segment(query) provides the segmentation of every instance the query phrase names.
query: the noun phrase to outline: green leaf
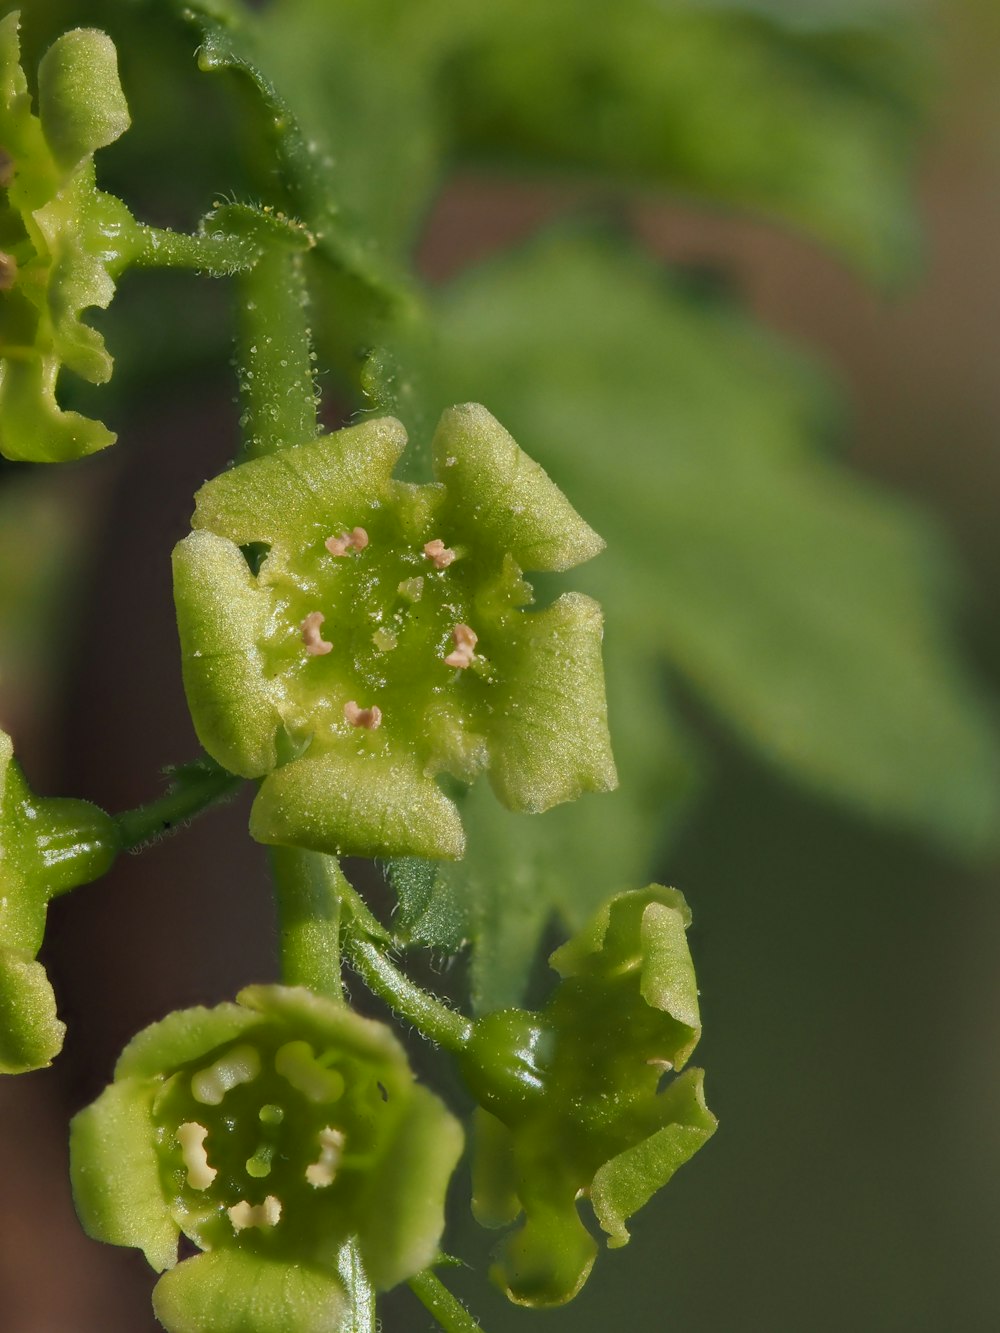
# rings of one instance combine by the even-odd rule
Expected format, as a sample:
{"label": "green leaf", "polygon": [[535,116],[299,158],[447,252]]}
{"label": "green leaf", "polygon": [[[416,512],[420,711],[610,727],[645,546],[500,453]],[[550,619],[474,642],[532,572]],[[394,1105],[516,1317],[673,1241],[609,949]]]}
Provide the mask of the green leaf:
{"label": "green leaf", "polygon": [[877,820],[921,830],[965,854],[991,842],[1000,795],[995,740],[984,704],[953,646],[948,627],[953,575],[948,552],[925,518],[833,461],[823,447],[840,410],[815,369],[729,307],[698,304],[651,264],[605,239],[559,233],[469,275],[441,296],[437,358],[429,375],[431,407],[478,392],[609,542],[607,553],[573,579],[601,598],[609,637],[633,662],[666,661],[692,690],[766,759],[793,778]]}

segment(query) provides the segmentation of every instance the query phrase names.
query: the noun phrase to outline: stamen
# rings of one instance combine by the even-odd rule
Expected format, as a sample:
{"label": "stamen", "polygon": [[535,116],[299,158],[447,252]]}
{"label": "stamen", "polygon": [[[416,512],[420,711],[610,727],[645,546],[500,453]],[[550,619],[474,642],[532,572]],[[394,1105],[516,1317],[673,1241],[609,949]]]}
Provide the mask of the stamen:
{"label": "stamen", "polygon": [[372,638],[373,643],[380,652],[388,652],[395,649],[398,641],[396,635],[391,631],[384,628],[380,628],[373,633]]}
{"label": "stamen", "polygon": [[181,1148],[184,1164],[187,1170],[187,1182],[190,1187],[197,1190],[207,1189],[213,1183],[218,1171],[210,1166],[204,1144],[208,1131],[206,1127],[196,1122],[186,1122],[178,1126],[176,1136]]}
{"label": "stamen", "polygon": [[321,611],[313,611],[306,616],[301,625],[301,637],[309,655],[325,655],[332,650],[333,644],[323,639],[320,633],[320,628],[326,619]]}
{"label": "stamen", "polygon": [[653,1057],[646,1060],[646,1064],[651,1067],[658,1069],[662,1074],[673,1069],[673,1063],[669,1060]]}
{"label": "stamen", "polygon": [[452,629],[452,635],[455,646],[454,651],[447,655],[444,659],[445,664],[460,669],[465,669],[471,665],[475,655],[474,651],[479,636],[467,625],[460,623]]}
{"label": "stamen", "polygon": [[449,566],[456,558],[456,551],[446,547],[441,539],[435,539],[426,543],[423,549],[426,556],[431,559],[437,569],[441,570]]}
{"label": "stamen", "polygon": [[18,267],[15,257],[5,252],[0,251],[0,291],[8,291],[12,289],[17,279]]}
{"label": "stamen", "polygon": [[365,549],[369,543],[369,538],[365,529],[357,525],[351,532],[329,537],[324,544],[328,552],[335,557],[344,557],[349,550],[360,551]]}
{"label": "stamen", "polygon": [[315,1188],[325,1188],[332,1184],[342,1157],[346,1137],[343,1131],[330,1127],[325,1127],[319,1132],[320,1155],[317,1161],[307,1166],[305,1174],[307,1182]]}
{"label": "stamen", "polygon": [[338,1070],[324,1068],[314,1054],[308,1042],[300,1039],[285,1044],[275,1053],[275,1071],[312,1102],[320,1103],[336,1101],[342,1096],[346,1088],[345,1078]]}
{"label": "stamen", "polygon": [[252,1205],[246,1200],[241,1201],[227,1210],[235,1231],[239,1232],[245,1229],[255,1227],[274,1227],[280,1219],[282,1210],[281,1202],[273,1195],[268,1195],[260,1205]]}
{"label": "stamen", "polygon": [[380,726],[382,721],[382,712],[376,705],[366,708],[360,708],[356,701],[345,702],[344,709],[344,717],[351,726],[374,730]]}
{"label": "stamen", "polygon": [[219,1105],[228,1091],[233,1087],[251,1082],[260,1074],[261,1064],[259,1055],[255,1048],[245,1045],[234,1049],[215,1063],[192,1076],[191,1091],[195,1100],[206,1105]]}

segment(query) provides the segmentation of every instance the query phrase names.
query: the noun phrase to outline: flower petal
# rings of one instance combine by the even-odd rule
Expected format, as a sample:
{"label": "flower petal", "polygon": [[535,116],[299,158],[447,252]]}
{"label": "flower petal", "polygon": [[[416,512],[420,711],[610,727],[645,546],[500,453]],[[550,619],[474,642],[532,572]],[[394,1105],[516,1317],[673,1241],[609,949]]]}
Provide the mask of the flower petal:
{"label": "flower petal", "polygon": [[110,1084],[97,1100],[72,1119],[70,1139],[71,1175],[76,1207],[85,1231],[97,1240],[143,1249],[150,1266],[160,1271],[175,1264],[179,1231],[165,1200],[160,1178],[151,1105],[157,1084],[145,1080],[127,1079]]}
{"label": "flower petal", "polygon": [[668,1182],[676,1170],[693,1156],[715,1131],[718,1122],[705,1105],[703,1089],[703,1071],[692,1068],[674,1081],[658,1099],[665,1126],[649,1137],[611,1159],[596,1172],[591,1191],[591,1201],[598,1220],[609,1237],[608,1246],[616,1248],[628,1243],[629,1233],[624,1223]]}
{"label": "flower petal", "polygon": [[239,1004],[252,1011],[262,1019],[278,1021],[305,1038],[321,1044],[333,1046],[362,1060],[382,1063],[386,1077],[391,1077],[389,1071],[394,1065],[407,1089],[413,1081],[404,1049],[386,1024],[365,1018],[348,1008],[341,1002],[317,995],[302,986],[256,985],[243,988],[237,997]]}
{"label": "flower petal", "polygon": [[387,492],[393,468],[405,445],[406,433],[400,422],[390,417],[371,420],[307,443],[289,441],[296,446],[245,462],[209,481],[197,492],[193,526],[228,538],[240,545],[286,541],[321,528],[327,533],[356,524],[359,505],[367,507]]}
{"label": "flower petal", "polygon": [[169,1333],[338,1333],[342,1330],[344,1294],[340,1281],[333,1275],[310,1266],[270,1260],[252,1252],[230,1249],[205,1253],[186,1260],[161,1278],[153,1292],[153,1307],[157,1318]]}
{"label": "flower petal", "polygon": [[618,783],[611,751],[601,655],[603,620],[598,604],[582,594],[566,593],[544,611],[522,614],[508,644],[493,653],[499,681],[490,739],[490,780],[500,800],[512,810],[540,812],[587,791],[611,791]]}
{"label": "flower petal", "polygon": [[464,851],[464,837],[458,810],[434,782],[409,763],[380,756],[360,757],[329,752],[313,756],[307,755],[276,770],[263,783],[251,811],[250,830],[254,839],[269,844],[300,846],[337,855],[376,856],[418,856],[436,859],[458,859]]}
{"label": "flower petal", "polygon": [[525,454],[501,424],[481,404],[469,403],[448,408],[441,417],[432,444],[435,477],[446,485],[449,532],[453,531],[472,544],[488,543],[501,553],[510,553],[524,571],[565,570],[588,560],[604,549],[604,541],[586,524],[542,467]]}
{"label": "flower petal", "polygon": [[[464,1136],[460,1125],[439,1099],[423,1087],[414,1086],[397,1135],[380,1161],[366,1192],[366,1206],[357,1221],[357,1235],[365,1266],[377,1290],[388,1289],[428,1267],[437,1255],[444,1226],[445,1199],[450,1178],[463,1151]],[[387,1198],[393,1199],[392,1208],[385,1207]]]}
{"label": "flower petal", "polygon": [[0,948],[0,1073],[12,1074],[25,1072],[48,1065],[62,1048],[65,1026],[57,1017],[55,997],[44,968],[27,953],[13,948]]}
{"label": "flower petal", "polygon": [[199,740],[209,754],[230,771],[246,777],[262,776],[277,763],[277,736],[282,723],[264,674],[260,645],[270,611],[270,600],[257,584],[236,544],[211,532],[194,531],[173,549],[175,599],[181,645],[184,686]]}

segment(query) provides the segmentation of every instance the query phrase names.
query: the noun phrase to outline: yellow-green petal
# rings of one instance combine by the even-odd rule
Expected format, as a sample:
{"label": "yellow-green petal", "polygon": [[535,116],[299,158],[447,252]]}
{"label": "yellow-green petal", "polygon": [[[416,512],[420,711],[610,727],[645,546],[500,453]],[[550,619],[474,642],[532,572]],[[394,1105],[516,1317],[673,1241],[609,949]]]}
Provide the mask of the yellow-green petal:
{"label": "yellow-green petal", "polygon": [[199,1006],[170,1013],[163,1019],[145,1028],[131,1040],[120,1055],[115,1071],[115,1080],[154,1078],[173,1067],[197,1059],[259,1024],[260,1019],[239,1004],[223,1003],[212,1008]]}
{"label": "yellow-green petal", "polygon": [[96,1101],[78,1114],[72,1121],[70,1139],[71,1175],[75,1204],[85,1231],[96,1240],[142,1249],[150,1265],[159,1272],[176,1262],[179,1230],[170,1213],[161,1184],[151,1106],[157,1083],[131,1079],[110,1084]]}
{"label": "yellow-green petal", "polygon": [[465,540],[493,546],[497,551],[510,553],[524,571],[566,570],[591,558],[604,549],[604,541],[587,525],[542,467],[528,456],[490,412],[480,404],[470,403],[452,407],[443,412],[432,443],[434,473],[447,489],[446,511],[451,528]]}
{"label": "yellow-green petal", "polygon": [[618,784],[611,750],[601,655],[603,618],[598,604],[582,594],[566,593],[545,611],[523,614],[508,644],[495,654],[498,670],[495,711],[490,734],[490,780],[500,800],[514,811],[540,812],[587,791],[609,791]]}
{"label": "yellow-green petal", "polygon": [[56,159],[65,170],[72,169],[98,149],[113,143],[130,125],[130,116],[119,78],[115,45],[106,34],[94,29],[77,28],[60,36],[46,52],[39,66],[39,116],[46,139]]}
{"label": "yellow-green petal", "polygon": [[251,811],[251,836],[267,844],[299,846],[336,855],[379,856],[417,856],[434,859],[458,859],[464,851],[464,836],[458,810],[430,777],[424,776],[412,762],[377,755],[358,756],[327,752],[313,756],[307,755],[283,766],[265,778]]}
{"label": "yellow-green petal", "polygon": [[355,525],[355,508],[375,501],[388,490],[392,471],[406,443],[406,432],[398,420],[384,416],[260,458],[252,459],[205,483],[197,493],[193,527],[207,529],[238,544],[287,542],[290,536],[321,529],[324,536]]}
{"label": "yellow-green petal", "polygon": [[609,1237],[608,1243],[613,1249],[622,1246],[630,1239],[625,1222],[668,1182],[678,1168],[690,1159],[715,1131],[718,1122],[704,1103],[703,1071],[692,1068],[671,1084],[659,1099],[664,1125],[660,1130],[609,1160],[596,1172],[591,1191],[591,1203],[599,1222]]}
{"label": "yellow-green petal", "polygon": [[55,997],[43,966],[30,954],[18,949],[0,947],[0,1074],[16,1074],[47,1066],[62,1048],[66,1026],[57,1018]]}
{"label": "yellow-green petal", "polygon": [[248,1251],[220,1250],[190,1257],[160,1279],[153,1292],[153,1306],[157,1319],[169,1333],[340,1333],[343,1327],[344,1290],[337,1276],[309,1265],[275,1262]]}
{"label": "yellow-green petal", "polygon": [[277,736],[282,723],[263,669],[261,645],[271,607],[237,546],[212,532],[195,531],[177,545],[173,554],[174,586],[185,690],[199,740],[207,752],[227,769],[244,777],[257,777],[269,771],[277,763]]}

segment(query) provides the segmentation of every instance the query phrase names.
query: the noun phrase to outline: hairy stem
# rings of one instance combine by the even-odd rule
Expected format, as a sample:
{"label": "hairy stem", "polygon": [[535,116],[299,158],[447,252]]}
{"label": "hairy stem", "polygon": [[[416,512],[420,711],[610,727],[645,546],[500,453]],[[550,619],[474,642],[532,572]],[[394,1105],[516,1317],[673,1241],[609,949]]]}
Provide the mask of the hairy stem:
{"label": "hairy stem", "polygon": [[217,234],[202,232],[192,234],[180,233],[141,224],[139,248],[135,256],[135,264],[151,269],[156,267],[189,269],[210,277],[226,277],[251,269],[260,258],[261,244],[250,237],[241,237],[221,232]]}
{"label": "hairy stem", "polygon": [[446,1333],[482,1333],[479,1322],[444,1285],[431,1270],[427,1269],[410,1280],[408,1284],[410,1288]]}
{"label": "hairy stem", "polygon": [[165,795],[137,808],[123,812],[114,817],[122,850],[135,851],[172,832],[211,807],[231,798],[243,784],[244,778],[233,775],[207,757],[176,770],[169,789]]}
{"label": "hairy stem", "polygon": [[281,974],[285,984],[306,986],[315,993],[337,999],[342,998],[340,951],[340,906],[344,877],[335,858],[297,848],[277,847],[270,850],[270,858],[276,889],[279,924]]}
{"label": "hairy stem", "polygon": [[311,340],[307,316],[308,304],[302,253],[279,243],[268,248],[254,267],[240,278],[243,298],[238,352],[243,436],[241,459],[257,457],[313,439],[319,432]]}
{"label": "hairy stem", "polygon": [[448,1050],[456,1053],[465,1048],[472,1031],[472,1023],[461,1014],[450,1008],[418,986],[392,963],[377,943],[363,934],[357,922],[351,920],[344,931],[343,950],[349,964],[370,990],[381,998],[401,1017],[407,1020],[425,1037]]}

